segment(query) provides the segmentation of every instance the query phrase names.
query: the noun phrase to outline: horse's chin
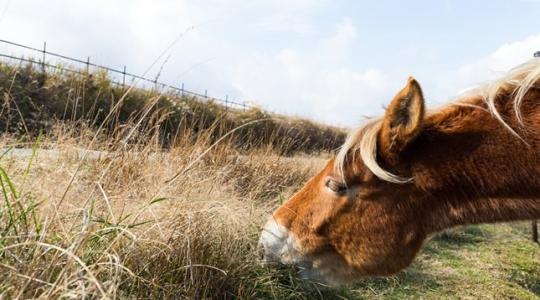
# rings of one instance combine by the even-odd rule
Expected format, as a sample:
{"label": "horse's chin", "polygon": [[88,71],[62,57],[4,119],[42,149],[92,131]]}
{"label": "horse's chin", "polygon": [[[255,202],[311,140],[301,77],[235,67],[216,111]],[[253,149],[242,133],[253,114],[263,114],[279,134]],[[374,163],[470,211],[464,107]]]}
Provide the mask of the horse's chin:
{"label": "horse's chin", "polygon": [[344,258],[337,253],[329,251],[327,252],[315,255],[311,255],[296,265],[298,271],[298,275],[300,278],[331,287],[336,287],[349,285],[361,279],[361,274],[354,268],[348,265]]}
{"label": "horse's chin", "polygon": [[347,285],[356,281],[361,277],[358,271],[351,267],[343,257],[333,249],[329,249],[319,253],[306,255],[294,236],[285,227],[278,224],[275,220],[271,219],[265,226],[259,242],[259,246],[264,255],[263,261],[268,264],[281,264],[295,267],[298,277],[328,286],[340,286]]}

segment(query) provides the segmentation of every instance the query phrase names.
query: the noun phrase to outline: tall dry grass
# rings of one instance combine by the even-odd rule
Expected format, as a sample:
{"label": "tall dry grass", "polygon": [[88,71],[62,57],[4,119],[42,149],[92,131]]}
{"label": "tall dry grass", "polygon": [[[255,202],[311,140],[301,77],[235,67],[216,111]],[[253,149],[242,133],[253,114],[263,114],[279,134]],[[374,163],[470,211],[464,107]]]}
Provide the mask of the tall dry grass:
{"label": "tall dry grass", "polygon": [[[150,130],[159,132],[159,142],[165,146],[173,146],[187,134],[192,134],[195,141],[202,134],[209,134],[209,138],[215,141],[228,132],[242,126],[230,139],[233,146],[244,151],[267,147],[284,154],[290,155],[299,152],[317,153],[340,147],[346,135],[341,129],[302,119],[273,114],[254,108],[245,110],[222,106],[213,100],[190,97],[167,90],[119,86],[113,83],[105,72],[76,74],[59,71],[44,73],[31,64],[16,65],[0,62],[0,132],[37,137],[38,132],[51,133],[58,122],[83,123],[96,130],[107,139],[124,137],[118,134],[119,129],[129,133],[129,124],[137,124],[138,130],[129,138],[132,143],[142,131],[146,137]],[[75,130],[78,128],[68,128],[65,130]]]}
{"label": "tall dry grass", "polygon": [[[210,298],[269,299],[310,299],[324,294],[316,287],[297,281],[290,270],[265,267],[259,263],[256,245],[261,228],[270,212],[312,175],[324,159],[298,155],[291,157],[280,156],[283,148],[274,146],[288,141],[275,133],[270,134],[275,141],[259,147],[242,147],[238,144],[246,134],[257,134],[241,129],[266,119],[245,120],[244,124],[225,130],[217,120],[208,126],[191,130],[187,127],[171,140],[164,139],[163,127],[168,112],[154,108],[161,98],[151,97],[131,116],[120,122],[123,103],[130,91],[113,102],[99,122],[77,119],[48,120],[48,129],[45,134],[5,130],[1,138],[0,175],[0,298],[87,298],[203,299]],[[19,114],[21,127],[28,128],[28,123],[9,90],[4,90],[4,116],[14,117],[13,110]],[[80,92],[79,86],[74,86],[74,92]]]}
{"label": "tall dry grass", "polygon": [[79,137],[65,132],[37,140],[30,155],[9,147],[17,141],[4,137],[3,142],[4,155],[0,161],[0,181],[3,194],[0,220],[0,294],[6,298],[179,298],[276,298],[311,295],[284,271],[269,269],[259,264],[256,243],[262,225],[272,210],[296,188],[305,181],[320,164],[321,160],[304,157],[285,158],[267,150],[254,151],[246,155],[239,155],[234,147],[224,144],[213,148],[202,138],[193,143],[192,136],[185,137],[185,143],[165,151],[151,143],[144,145],[120,145],[115,151],[93,152],[85,158],[85,149],[100,146],[87,139],[84,129]]}

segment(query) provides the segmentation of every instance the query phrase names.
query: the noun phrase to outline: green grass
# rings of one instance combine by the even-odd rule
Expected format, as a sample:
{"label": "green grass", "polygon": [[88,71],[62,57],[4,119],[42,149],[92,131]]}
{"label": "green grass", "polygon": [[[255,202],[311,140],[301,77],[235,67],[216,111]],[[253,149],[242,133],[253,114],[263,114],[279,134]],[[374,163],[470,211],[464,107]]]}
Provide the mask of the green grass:
{"label": "green grass", "polygon": [[518,223],[508,224],[489,224],[452,229],[435,237],[426,243],[422,251],[413,264],[405,271],[395,277],[367,280],[350,291],[347,298],[372,299],[540,299],[540,246],[529,240],[528,223]]}

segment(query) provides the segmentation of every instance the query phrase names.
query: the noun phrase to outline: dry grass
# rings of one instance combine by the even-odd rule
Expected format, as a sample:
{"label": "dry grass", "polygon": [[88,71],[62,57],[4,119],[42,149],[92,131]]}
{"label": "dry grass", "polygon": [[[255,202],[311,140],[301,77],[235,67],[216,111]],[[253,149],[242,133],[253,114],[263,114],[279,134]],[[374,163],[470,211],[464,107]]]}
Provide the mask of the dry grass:
{"label": "dry grass", "polygon": [[[31,67],[18,68],[0,64],[0,87],[3,99],[0,121],[4,133],[0,141],[4,151],[0,159],[0,184],[2,188],[0,214],[0,298],[182,298],[191,299],[214,298],[309,298],[318,291],[298,282],[288,270],[267,269],[259,264],[256,243],[262,225],[272,210],[311,175],[321,162],[321,158],[283,157],[278,154],[305,149],[324,151],[322,145],[329,145],[324,139],[307,147],[307,133],[314,130],[322,137],[328,132],[339,131],[299,120],[285,119],[271,121],[273,117],[258,111],[228,111],[224,115],[216,104],[199,102],[195,99],[171,99],[157,91],[115,88],[100,74],[83,77],[71,77],[65,74],[39,74]],[[16,149],[31,147],[33,151]]]}
{"label": "dry grass", "polygon": [[[0,298],[72,298],[207,299],[446,299],[536,299],[540,293],[540,248],[530,242],[526,224],[475,226],[452,230],[429,241],[413,265],[397,276],[367,280],[349,289],[328,289],[295,279],[293,270],[268,268],[259,264],[256,244],[262,225],[269,214],[321,166],[326,157],[283,157],[265,149],[239,155],[236,149],[226,143],[213,148],[202,138],[196,143],[187,142],[165,152],[150,143],[145,146],[119,144],[116,151],[90,153],[86,159],[82,158],[85,148],[111,148],[110,144],[91,143],[90,134],[84,130],[77,136],[59,130],[66,127],[59,126],[57,134],[41,138],[33,156],[13,148],[0,158],[0,181],[3,193],[0,214]],[[4,149],[18,142],[5,135],[1,141]]]}
{"label": "dry grass", "polygon": [[[210,147],[203,138],[192,144],[191,137],[186,137],[186,142],[165,152],[152,146],[124,148],[81,159],[84,148],[99,147],[82,136],[76,137],[66,132],[42,139],[36,146],[49,150],[36,150],[32,156],[20,157],[16,149],[6,153],[0,161],[4,195],[0,227],[2,248],[0,255],[0,291],[5,298],[119,298],[127,297],[152,298],[217,298],[290,297],[298,293],[297,283],[287,277],[287,271],[272,270],[259,266],[255,246],[261,226],[274,207],[309,177],[320,163],[320,159],[298,158],[284,158],[264,150],[240,156],[227,144],[212,148],[203,157],[199,156]],[[5,150],[15,141],[4,137]],[[278,288],[284,281],[291,283],[289,288]],[[304,289],[303,298],[313,293]]]}
{"label": "dry grass", "polygon": [[[429,241],[411,267],[394,277],[366,280],[348,289],[324,289],[317,285],[295,279],[294,270],[265,267],[259,264],[256,246],[261,227],[270,213],[319,169],[328,156],[324,151],[316,155],[281,156],[285,149],[300,149],[309,137],[309,130],[286,135],[257,111],[236,115],[238,124],[232,127],[220,125],[220,118],[201,116],[170,138],[163,129],[169,113],[155,107],[161,98],[153,96],[141,103],[127,101],[125,97],[115,98],[97,123],[83,118],[47,119],[45,134],[38,135],[25,129],[40,123],[40,119],[31,116],[32,109],[21,111],[27,105],[36,103],[28,91],[6,89],[0,84],[4,98],[0,119],[4,133],[0,139],[0,268],[0,299],[30,298],[105,299],[353,299],[479,299],[536,299],[540,293],[540,248],[528,241],[528,234],[522,225],[483,225],[454,230]],[[124,100],[138,107],[135,113],[123,119]],[[77,106],[69,106],[57,95],[67,115],[77,116]],[[242,145],[242,140],[253,141],[262,134],[267,138],[256,146]],[[73,94],[81,92],[80,82],[74,79]],[[325,130],[317,124],[320,137],[325,135]],[[40,83],[26,82],[21,88]],[[15,124],[17,130],[10,130],[9,124]],[[30,152],[19,148],[34,148]],[[291,118],[278,122],[292,122]]]}
{"label": "dry grass", "polygon": [[[20,65],[8,64],[0,62],[0,132],[17,134],[25,137],[36,136],[39,132],[51,134],[58,123],[82,123],[100,134],[101,141],[116,145],[116,138],[125,139],[125,134],[131,132],[130,143],[136,141],[142,144],[148,135],[155,137],[158,143],[165,146],[173,146],[187,135],[191,135],[194,141],[204,134],[214,141],[235,128],[242,126],[234,135],[229,136],[232,146],[242,151],[263,148],[270,148],[275,152],[286,154],[327,151],[339,147],[345,138],[345,132],[341,129],[307,120],[268,113],[256,108],[244,110],[223,106],[212,100],[186,96],[176,91],[151,88],[142,88],[118,86],[111,82],[106,72],[77,74],[61,72],[43,73],[32,64]],[[70,131],[78,130],[78,127],[68,126],[63,130]],[[133,125],[137,127],[136,131],[130,132]]]}

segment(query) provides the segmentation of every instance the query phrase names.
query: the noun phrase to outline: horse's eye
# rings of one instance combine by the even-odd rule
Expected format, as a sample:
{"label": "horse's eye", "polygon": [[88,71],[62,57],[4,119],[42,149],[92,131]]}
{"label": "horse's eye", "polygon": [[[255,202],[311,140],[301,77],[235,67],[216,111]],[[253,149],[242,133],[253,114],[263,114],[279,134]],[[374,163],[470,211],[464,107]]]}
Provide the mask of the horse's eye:
{"label": "horse's eye", "polygon": [[347,187],[345,184],[329,178],[326,182],[326,187],[327,187],[334,192],[341,195],[346,193],[347,189]]}

